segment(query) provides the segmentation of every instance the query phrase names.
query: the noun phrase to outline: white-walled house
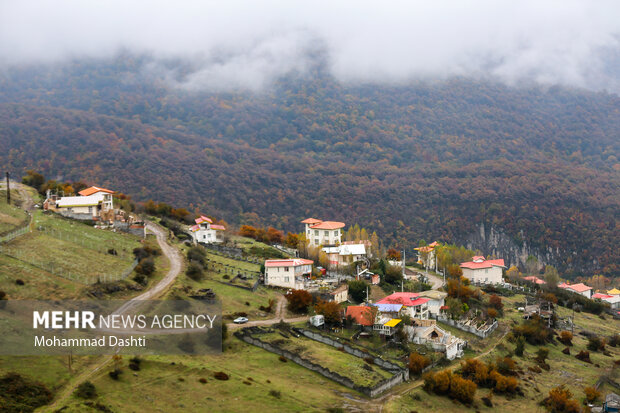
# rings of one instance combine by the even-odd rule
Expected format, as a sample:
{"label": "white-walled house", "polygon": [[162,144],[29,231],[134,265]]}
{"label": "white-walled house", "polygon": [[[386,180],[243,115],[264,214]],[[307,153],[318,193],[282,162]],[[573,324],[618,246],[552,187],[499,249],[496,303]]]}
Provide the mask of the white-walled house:
{"label": "white-walled house", "polygon": [[425,319],[429,319],[429,311],[427,303],[431,300],[421,297],[419,293],[404,292],[396,292],[376,302],[376,304],[402,304],[404,308],[403,312],[413,318]]}
{"label": "white-walled house", "polygon": [[363,244],[341,244],[341,245],[329,247],[323,247],[322,250],[327,254],[329,262],[330,268],[334,268],[346,266],[358,261],[366,259],[367,255],[366,246]]}
{"label": "white-walled house", "polygon": [[296,289],[303,289],[304,287],[306,276],[312,274],[312,266],[314,262],[311,260],[296,258],[298,259],[274,259],[265,261],[265,272],[264,281],[265,285]]}
{"label": "white-walled house", "polygon": [[414,248],[417,252],[418,256],[418,263],[429,269],[435,270],[436,264],[435,253],[434,248],[440,245],[436,240],[430,244],[425,246]]}
{"label": "white-walled house", "polygon": [[590,287],[582,283],[574,284],[573,284],[562,283],[557,286],[560,288],[562,288],[573,292],[584,296],[591,299],[593,294],[593,290],[592,287]]}
{"label": "white-walled house", "polygon": [[221,225],[213,224],[211,219],[202,215],[198,218],[194,220],[196,224],[190,228],[191,233],[194,243],[220,243],[224,241],[222,232],[227,228]]}
{"label": "white-walled house", "polygon": [[442,291],[432,290],[424,291],[419,293],[419,297],[428,298],[427,306],[430,314],[436,317],[440,314],[442,308],[445,304],[445,299],[448,294]]}
{"label": "white-walled house", "polygon": [[312,218],[308,218],[300,222],[305,225],[304,232],[307,240],[309,241],[310,245],[316,246],[323,245],[337,245],[341,243],[342,235],[342,230],[345,226],[345,223],[333,221],[324,221]]}
{"label": "white-walled house", "polygon": [[502,277],[502,269],[506,268],[503,259],[487,260],[482,256],[474,256],[472,260],[473,261],[461,263],[460,266],[463,272],[463,276],[469,279],[471,282],[485,284],[500,284],[503,282]]}

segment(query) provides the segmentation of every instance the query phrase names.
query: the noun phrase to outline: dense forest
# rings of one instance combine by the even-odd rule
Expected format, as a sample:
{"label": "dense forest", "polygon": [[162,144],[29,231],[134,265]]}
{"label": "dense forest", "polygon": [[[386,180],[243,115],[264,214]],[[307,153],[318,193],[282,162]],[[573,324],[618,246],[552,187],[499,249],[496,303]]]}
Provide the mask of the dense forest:
{"label": "dense forest", "polygon": [[[49,177],[87,181],[128,193],[138,200],[154,199],[219,216],[234,224],[272,225],[285,230],[300,231],[300,220],[309,216],[360,224],[384,238],[385,244],[411,248],[421,239],[463,243],[484,224],[498,229],[518,247],[527,245],[527,254],[539,255],[542,262],[554,264],[567,276],[601,273],[616,276],[620,273],[620,223],[620,98],[615,95],[562,88],[527,85],[518,88],[483,80],[453,79],[441,82],[400,85],[341,84],[326,74],[319,63],[309,74],[283,77],[263,92],[207,93],[178,88],[146,70],[148,57],[122,56],[112,61],[82,61],[59,67],[30,67],[0,72],[0,162],[16,174],[35,168]],[[184,73],[177,71],[179,83]]]}

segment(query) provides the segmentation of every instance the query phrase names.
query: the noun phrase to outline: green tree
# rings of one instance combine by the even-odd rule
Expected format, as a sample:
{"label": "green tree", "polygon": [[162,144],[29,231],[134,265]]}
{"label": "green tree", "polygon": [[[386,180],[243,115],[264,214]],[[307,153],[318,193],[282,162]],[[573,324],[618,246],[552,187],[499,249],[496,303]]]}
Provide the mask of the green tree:
{"label": "green tree", "polygon": [[358,280],[348,281],[349,293],[355,302],[359,303],[363,302],[366,298],[366,293],[367,285],[364,281]]}
{"label": "green tree", "polygon": [[558,272],[556,268],[550,265],[546,265],[545,270],[544,277],[547,284],[547,285],[555,287],[558,283],[560,279]]}

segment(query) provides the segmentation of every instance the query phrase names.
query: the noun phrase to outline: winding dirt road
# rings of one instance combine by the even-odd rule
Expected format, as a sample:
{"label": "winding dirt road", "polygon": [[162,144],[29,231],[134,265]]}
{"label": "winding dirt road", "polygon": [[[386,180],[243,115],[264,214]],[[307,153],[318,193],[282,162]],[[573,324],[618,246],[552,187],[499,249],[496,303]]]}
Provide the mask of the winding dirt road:
{"label": "winding dirt road", "polygon": [[271,325],[276,323],[282,321],[289,323],[306,321],[310,318],[307,316],[296,317],[290,318],[286,318],[282,317],[286,314],[286,300],[284,296],[281,296],[278,301],[275,314],[273,318],[268,319],[264,320],[260,320],[250,321],[244,324],[237,324],[231,323],[227,324],[228,329],[232,330],[245,327]]}
{"label": "winding dirt road", "polygon": [[[122,314],[135,309],[140,306],[142,301],[158,298],[174,281],[181,272],[183,265],[183,260],[177,249],[167,243],[167,232],[162,228],[152,223],[147,223],[147,229],[154,234],[163,253],[168,259],[170,263],[170,267],[168,273],[160,281],[147,291],[131,299],[125,304],[116,310],[115,314]],[[71,396],[79,384],[87,380],[93,376],[112,361],[112,356],[108,355],[103,357],[95,364],[86,371],[73,378],[57,396],[53,403],[44,407],[39,411],[48,412],[53,412],[60,408],[65,401]]]}

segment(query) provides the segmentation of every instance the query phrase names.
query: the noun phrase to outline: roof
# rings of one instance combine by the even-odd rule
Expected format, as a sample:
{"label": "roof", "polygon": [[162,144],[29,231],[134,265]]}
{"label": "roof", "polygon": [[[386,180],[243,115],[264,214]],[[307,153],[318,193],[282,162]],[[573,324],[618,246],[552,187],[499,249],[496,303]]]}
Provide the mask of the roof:
{"label": "roof", "polygon": [[357,324],[367,326],[371,326],[374,324],[374,320],[373,311],[371,307],[367,306],[348,306],[346,312],[346,316],[349,317],[349,316],[353,318]]}
{"label": "roof", "polygon": [[413,249],[419,251],[424,252],[429,252],[434,250],[434,247],[428,246],[424,246],[420,247],[417,247]]}
{"label": "roof", "polygon": [[310,228],[315,229],[319,229],[330,230],[342,228],[346,225],[342,222],[330,221],[323,221],[321,222],[311,226]]}
{"label": "roof", "polygon": [[433,247],[437,247],[435,246],[441,245],[436,241],[433,242],[427,246]]}
{"label": "roof", "polygon": [[317,219],[313,218],[309,218],[302,221],[301,222],[301,223],[306,224],[316,224],[322,222],[322,220]]}
{"label": "roof", "polygon": [[376,303],[372,304],[372,305],[377,307],[380,312],[398,312],[402,309],[403,305],[401,304],[396,304]]}
{"label": "roof", "polygon": [[582,283],[577,283],[579,284],[574,284],[567,287],[577,292],[584,292],[590,290],[592,290],[592,287],[590,287]]}
{"label": "roof", "polygon": [[201,217],[195,219],[195,223],[198,224],[200,224],[204,222],[212,223],[212,220],[209,218],[203,215],[199,216]]}
{"label": "roof", "polygon": [[446,310],[450,308],[449,306],[445,305],[444,305],[440,307],[440,310]]}
{"label": "roof", "polygon": [[102,194],[97,194],[95,195],[85,196],[81,196],[63,197],[57,200],[56,202],[56,206],[65,208],[70,207],[95,206],[102,202],[103,198]]}
{"label": "roof", "polygon": [[431,300],[427,298],[420,298],[418,293],[402,292],[398,292],[390,295],[378,301],[377,300],[377,304],[401,304],[405,306],[415,306],[423,304]]}
{"label": "roof", "polygon": [[89,196],[94,194],[98,192],[105,192],[110,194],[114,194],[115,192],[111,190],[94,186],[90,187],[78,192],[79,195],[84,196]]}
{"label": "roof", "polygon": [[546,282],[544,280],[540,279],[536,276],[527,276],[529,277],[524,277],[524,280],[532,282],[534,282],[537,284],[546,284]]}
{"label": "roof", "polygon": [[330,294],[334,295],[348,290],[349,289],[348,284],[341,284],[335,289],[330,292]]}
{"label": "roof", "polygon": [[600,299],[611,298],[614,296],[600,293],[597,293],[592,296],[593,299]]}
{"label": "roof", "polygon": [[426,291],[419,292],[419,296],[422,297],[429,298],[433,300],[439,300],[444,299],[449,295],[445,292],[436,290],[430,290]]}
{"label": "roof", "polygon": [[209,227],[212,229],[217,230],[225,230],[226,228],[222,225],[213,224]]}
{"label": "roof", "polygon": [[200,226],[198,225],[193,225],[195,226],[191,226],[190,229],[193,232],[195,232],[199,230],[200,228]]}
{"label": "roof", "polygon": [[289,267],[293,266],[312,265],[315,261],[304,259],[276,259],[272,260],[265,260],[265,267]]}
{"label": "roof", "polygon": [[389,327],[394,327],[399,324],[402,320],[400,319],[390,319],[389,321],[382,325]]}
{"label": "roof", "polygon": [[569,283],[563,282],[557,286],[559,287],[557,288],[561,288],[565,289],[570,287]]}
{"label": "roof", "polygon": [[[460,266],[462,268],[475,269],[479,269],[490,268],[494,266],[501,267],[505,268],[504,259],[486,260],[482,257],[482,261],[478,262],[479,260],[461,263]],[[480,259],[480,256],[477,256],[473,259]]]}
{"label": "roof", "polygon": [[620,290],[616,289],[618,288],[614,288],[612,289],[607,291],[608,294],[613,295],[618,295],[620,294]]}

